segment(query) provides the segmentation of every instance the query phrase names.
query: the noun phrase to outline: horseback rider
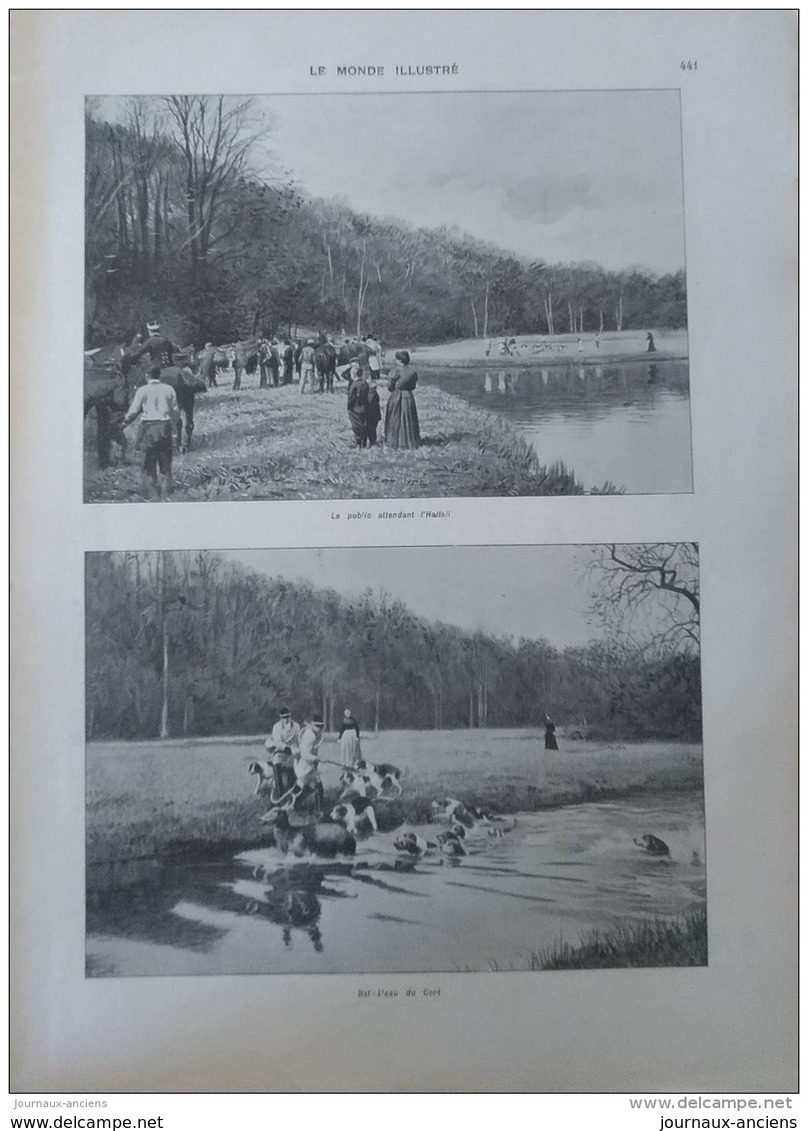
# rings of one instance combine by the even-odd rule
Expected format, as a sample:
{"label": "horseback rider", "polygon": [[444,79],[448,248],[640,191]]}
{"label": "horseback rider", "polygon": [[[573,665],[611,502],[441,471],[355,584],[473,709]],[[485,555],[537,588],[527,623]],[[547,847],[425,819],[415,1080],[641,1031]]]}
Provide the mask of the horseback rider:
{"label": "horseback rider", "polygon": [[174,354],[177,348],[171,341],[162,334],[159,322],[155,320],[147,323],[148,337],[139,346],[130,347],[128,352],[129,360],[133,364],[141,358],[147,352],[153,366],[156,365],[163,369],[174,365]]}

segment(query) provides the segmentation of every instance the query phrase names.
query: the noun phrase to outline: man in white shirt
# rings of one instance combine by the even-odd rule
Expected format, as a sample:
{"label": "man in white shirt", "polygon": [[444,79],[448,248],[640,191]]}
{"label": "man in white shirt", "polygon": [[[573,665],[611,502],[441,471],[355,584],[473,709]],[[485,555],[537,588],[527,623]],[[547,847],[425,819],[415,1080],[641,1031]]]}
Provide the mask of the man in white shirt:
{"label": "man in white shirt", "polygon": [[371,373],[378,379],[380,374],[383,351],[380,343],[372,333],[367,338],[365,343],[368,350],[368,367]]}
{"label": "man in white shirt", "polygon": [[304,726],[300,733],[299,744],[299,753],[294,764],[296,783],[301,790],[294,807],[298,808],[301,802],[313,792],[315,796],[315,810],[322,813],[324,797],[324,790],[319,775],[319,750],[324,738],[324,721],[320,715],[314,715],[309,723]]}
{"label": "man in white shirt", "polygon": [[301,727],[291,718],[291,711],[284,706],[279,713],[279,717],[264,745],[269,753],[279,795],[285,794],[295,784],[296,778],[294,763],[300,751],[300,741]]}
{"label": "man in white shirt", "polygon": [[149,368],[147,384],[138,388],[135,393],[128,412],[123,422],[124,427],[141,415],[141,425],[137,443],[144,451],[144,478],[147,495],[152,488],[160,495],[158,469],[163,478],[163,487],[170,492],[173,480],[172,471],[173,439],[174,427],[181,418],[176,393],[172,386],[162,381],[160,367],[156,365]]}

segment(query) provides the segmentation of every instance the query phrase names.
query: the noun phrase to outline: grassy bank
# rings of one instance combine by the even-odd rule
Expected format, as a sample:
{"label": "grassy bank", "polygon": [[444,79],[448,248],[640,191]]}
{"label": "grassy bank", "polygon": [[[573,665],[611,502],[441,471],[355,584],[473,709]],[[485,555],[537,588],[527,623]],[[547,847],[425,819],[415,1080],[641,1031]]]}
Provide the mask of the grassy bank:
{"label": "grassy bank", "polygon": [[708,960],[707,915],[705,907],[673,920],[660,920],[621,927],[611,932],[591,932],[580,945],[572,945],[560,939],[552,948],[531,952],[530,969],[541,970],[556,970],[685,966],[705,966]]}
{"label": "grassy bank", "polygon": [[[363,451],[355,447],[347,416],[345,385],[340,382],[334,395],[301,396],[295,386],[259,390],[256,376],[245,376],[241,392],[222,386],[197,396],[194,450],[174,460],[175,500],[430,498],[476,496],[534,496],[584,494],[584,488],[561,463],[545,468],[533,448],[506,422],[435,388],[419,387],[417,398],[423,443],[418,450],[391,450],[381,446]],[[130,451],[127,462],[100,471],[94,451],[94,420],[88,420],[85,431],[85,498],[87,502],[144,501],[139,455]],[[380,385],[383,412],[388,392]],[[136,425],[129,430],[133,441]]]}
{"label": "grassy bank", "polygon": [[688,358],[688,336],[686,330],[668,330],[649,327],[654,336],[656,353],[647,353],[646,331],[605,332],[599,336],[599,345],[593,331],[582,333],[579,350],[578,334],[539,335],[520,335],[506,353],[502,348],[502,336],[494,338],[471,338],[445,343],[410,348],[414,366],[467,367],[504,367],[509,368],[562,365],[571,363],[590,362],[605,364],[632,361],[655,361],[680,360]]}
{"label": "grassy bank", "polygon": [[[700,789],[703,783],[700,746],[668,743],[604,744],[562,740],[559,752],[545,752],[538,733],[521,730],[493,731],[391,732],[363,737],[363,749],[370,760],[392,762],[405,770],[404,793],[399,800],[379,803],[377,813],[382,830],[429,821],[431,801],[446,794],[505,814],[628,796]],[[268,842],[269,835],[258,819],[267,809],[267,801],[251,793],[254,783],[247,773],[249,763],[263,754],[262,737],[210,741],[189,740],[142,743],[92,743],[87,746],[87,863],[140,859],[185,851],[218,853]],[[336,798],[338,768],[324,763],[321,771],[329,799]],[[322,749],[323,758],[339,759],[336,742],[328,742]]]}

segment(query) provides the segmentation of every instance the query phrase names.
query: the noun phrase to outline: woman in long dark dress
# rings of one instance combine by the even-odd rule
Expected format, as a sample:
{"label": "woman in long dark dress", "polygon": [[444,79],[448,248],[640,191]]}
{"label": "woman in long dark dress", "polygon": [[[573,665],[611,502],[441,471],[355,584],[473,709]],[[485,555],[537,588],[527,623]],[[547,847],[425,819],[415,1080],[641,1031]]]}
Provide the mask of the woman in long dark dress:
{"label": "woman in long dark dress", "polygon": [[550,716],[546,714],[544,721],[545,732],[544,749],[558,751],[558,746],[555,734],[556,727]]}
{"label": "woman in long dark dress", "polygon": [[399,364],[391,375],[388,384],[390,395],[387,402],[385,418],[385,444],[390,447],[414,449],[420,445],[420,430],[417,409],[413,391],[417,384],[417,374],[410,364],[410,354],[406,351],[399,351],[394,355]]}

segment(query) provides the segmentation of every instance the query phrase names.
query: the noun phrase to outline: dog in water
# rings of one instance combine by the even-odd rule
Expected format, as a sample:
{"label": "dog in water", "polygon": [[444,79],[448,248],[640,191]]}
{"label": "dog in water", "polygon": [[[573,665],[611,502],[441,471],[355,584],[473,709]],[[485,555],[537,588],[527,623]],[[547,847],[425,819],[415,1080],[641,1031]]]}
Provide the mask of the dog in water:
{"label": "dog in water", "polygon": [[437,843],[428,841],[418,835],[415,832],[410,831],[400,834],[394,841],[394,846],[398,852],[404,853],[412,857],[417,859],[426,854],[429,850],[437,847]]}
{"label": "dog in water", "polygon": [[654,856],[661,857],[670,857],[670,851],[668,845],[662,840],[653,834],[647,833],[638,838],[634,838],[633,842],[647,853]]}
{"label": "dog in water", "polygon": [[261,823],[272,825],[274,844],[284,854],[291,853],[296,856],[300,857],[310,853],[317,856],[331,858],[340,855],[354,855],[356,851],[356,839],[343,825],[325,818],[313,824],[292,826],[287,809],[275,807],[261,817]]}

